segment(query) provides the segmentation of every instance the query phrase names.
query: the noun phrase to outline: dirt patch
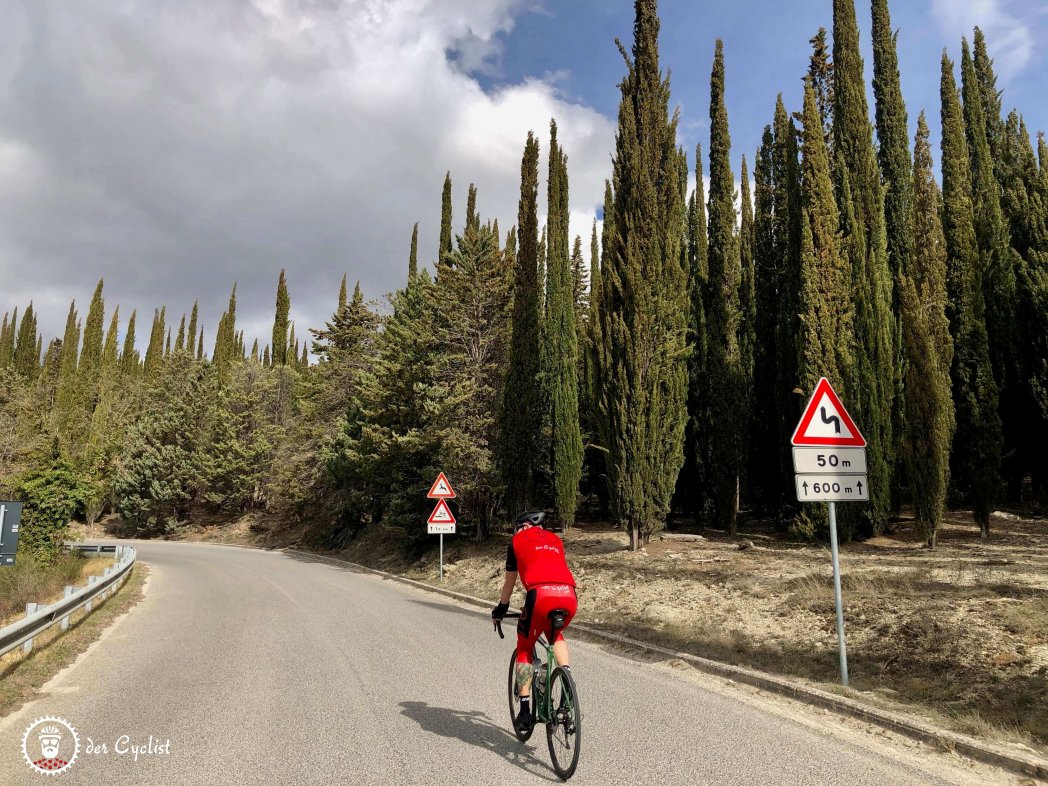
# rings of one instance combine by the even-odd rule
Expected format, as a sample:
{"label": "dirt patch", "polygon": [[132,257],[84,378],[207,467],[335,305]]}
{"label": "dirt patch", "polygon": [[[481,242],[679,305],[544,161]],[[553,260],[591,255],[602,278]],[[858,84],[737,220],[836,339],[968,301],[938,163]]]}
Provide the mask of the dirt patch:
{"label": "dirt patch", "polygon": [[[936,551],[924,549],[908,524],[902,522],[888,537],[844,545],[841,556],[851,687],[880,702],[899,704],[959,731],[1048,751],[1048,521],[1010,516],[995,517],[991,539],[983,542],[970,519],[953,515],[943,528]],[[828,548],[783,540],[772,528],[746,530],[747,549],[718,532],[705,531],[702,538],[657,539],[640,552],[630,553],[625,534],[596,523],[576,527],[565,536],[569,560],[579,586],[580,622],[721,661],[834,685],[839,677],[832,578]],[[501,586],[507,535],[481,543],[445,538],[445,587],[495,600]],[[400,553],[401,532],[376,528],[363,534],[340,556],[424,581],[437,582],[437,550],[413,558]]]}

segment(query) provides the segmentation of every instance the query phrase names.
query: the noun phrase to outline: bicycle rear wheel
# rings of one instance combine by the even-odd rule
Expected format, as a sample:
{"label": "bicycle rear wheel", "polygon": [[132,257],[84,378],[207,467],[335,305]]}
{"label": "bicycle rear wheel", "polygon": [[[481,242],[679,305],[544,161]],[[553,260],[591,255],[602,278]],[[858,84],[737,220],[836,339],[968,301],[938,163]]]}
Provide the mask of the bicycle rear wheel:
{"label": "bicycle rear wheel", "polygon": [[554,769],[561,779],[566,780],[573,776],[579,760],[581,736],[581,717],[577,690],[570,672],[558,667],[554,671],[548,688],[549,694],[550,719],[546,726],[548,746]]}
{"label": "bicycle rear wheel", "polygon": [[510,718],[510,725],[519,741],[523,743],[529,740],[534,730],[534,726],[526,731],[517,730],[515,722],[519,709],[519,701],[517,693],[515,676],[516,654],[515,649],[511,654],[508,675],[508,694]]}

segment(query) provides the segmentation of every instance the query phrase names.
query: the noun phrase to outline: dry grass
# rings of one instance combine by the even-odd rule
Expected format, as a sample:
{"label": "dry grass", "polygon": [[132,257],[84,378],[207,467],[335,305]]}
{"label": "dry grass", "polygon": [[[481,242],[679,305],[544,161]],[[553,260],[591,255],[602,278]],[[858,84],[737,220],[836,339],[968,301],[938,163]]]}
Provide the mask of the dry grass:
{"label": "dry grass", "polygon": [[71,617],[69,630],[63,633],[55,627],[35,638],[33,650],[27,657],[18,649],[0,658],[0,717],[7,715],[35,697],[40,687],[90,646],[115,619],[138,603],[147,570],[142,564],[136,564],[129,578],[116,594],[101,603],[89,615],[80,610]]}
{"label": "dry grass", "polygon": [[26,604],[32,602],[49,604],[62,597],[66,585],[82,586],[89,575],[100,575],[113,561],[111,557],[98,557],[86,558],[76,554],[61,554],[53,565],[41,567],[29,560],[20,560],[15,566],[0,569],[0,626],[11,623],[24,616]]}

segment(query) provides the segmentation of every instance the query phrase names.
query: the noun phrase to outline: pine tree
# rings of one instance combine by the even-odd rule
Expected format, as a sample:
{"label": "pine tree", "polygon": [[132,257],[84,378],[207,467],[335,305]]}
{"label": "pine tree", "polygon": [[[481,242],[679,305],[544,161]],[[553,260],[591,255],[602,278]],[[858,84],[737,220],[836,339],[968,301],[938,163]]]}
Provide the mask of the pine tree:
{"label": "pine tree", "polygon": [[[418,270],[417,249],[418,251],[418,222],[415,222],[412,232],[409,256],[408,271],[409,278],[417,274]],[[344,284],[345,279],[342,280]]]}
{"label": "pine tree", "polygon": [[534,502],[535,481],[540,463],[539,439],[542,428],[542,402],[539,377],[539,326],[540,322],[537,253],[538,230],[537,221],[537,199],[539,143],[529,131],[521,163],[521,188],[518,206],[518,228],[512,303],[512,327],[508,371],[504,389],[502,417],[502,446],[501,467],[506,490],[507,505],[511,513],[529,508]]}
{"label": "pine tree", "polygon": [[742,432],[740,427],[746,416],[744,399],[742,359],[739,338],[741,315],[739,295],[741,275],[738,243],[735,234],[736,219],[734,179],[730,165],[730,141],[724,95],[723,43],[717,39],[711,81],[710,117],[711,121],[709,215],[707,344],[712,436],[711,489],[714,522],[735,536],[742,459]]}
{"label": "pine tree", "polygon": [[122,369],[125,374],[132,374],[138,371],[140,366],[140,360],[138,351],[135,347],[136,333],[137,310],[133,310],[130,318],[125,336],[121,358],[121,365]]}
{"label": "pine tree", "polygon": [[947,315],[947,252],[939,210],[941,196],[934,178],[928,128],[922,111],[918,121],[913,163],[911,228],[914,245],[921,253],[907,256],[900,280],[900,295],[905,353],[905,412],[902,452],[912,493],[915,523],[929,547],[934,548],[945,505],[949,478],[949,459],[955,424],[954,408],[951,394],[950,371],[953,360],[953,345]]}
{"label": "pine tree", "polygon": [[894,404],[899,369],[894,344],[896,325],[892,312],[893,286],[888,262],[884,198],[868,112],[854,0],[834,0],[833,58],[834,68],[834,146],[836,183],[846,249],[850,258],[855,306],[855,374],[846,387],[850,410],[867,439],[870,503],[867,513],[874,532],[882,531],[890,514],[895,441],[893,436]]}
{"label": "pine tree", "polygon": [[155,311],[150,337],[144,361],[144,371],[147,377],[153,377],[162,364],[163,356],[163,349],[162,345],[165,327],[165,321],[166,307]]}
{"label": "pine tree", "polygon": [[448,171],[444,182],[442,196],[442,210],[438,254],[437,258],[438,264],[442,262],[445,255],[452,252],[452,187],[450,171]]}
{"label": "pine tree", "polygon": [[551,409],[552,467],[555,505],[563,526],[567,528],[573,525],[581,477],[583,452],[579,419],[578,382],[578,349],[575,288],[568,252],[569,227],[567,158],[558,143],[556,122],[551,120],[548,189],[549,226],[548,247],[548,296],[544,329],[550,345],[549,366],[545,369]]}
{"label": "pine tree", "polygon": [[967,494],[984,538],[989,536],[989,517],[999,493],[1002,437],[997,388],[993,375],[985,323],[985,304],[980,278],[980,264],[971,194],[972,184],[969,153],[952,64],[944,50],[942,57],[941,99],[942,103],[942,129],[943,227],[948,258],[947,267],[948,314],[954,346],[954,356],[951,372],[953,399],[956,410],[956,429],[952,449],[951,472],[957,483]]}
{"label": "pine tree", "polygon": [[675,482],[683,460],[682,443],[686,417],[687,371],[685,360],[687,320],[687,276],[681,265],[680,245],[686,218],[680,171],[685,159],[676,146],[677,117],[668,114],[669,84],[661,75],[658,57],[658,20],[655,0],[637,0],[632,59],[619,42],[628,70],[620,85],[622,96],[613,165],[614,229],[609,233],[606,262],[602,269],[600,378],[603,386],[601,406],[601,439],[606,450],[611,508],[615,522],[629,531],[632,550],[664,526]]}
{"label": "pine tree", "polygon": [[275,315],[272,337],[273,359],[275,365],[288,365],[288,322],[290,306],[290,300],[284,270],[282,269],[279,276],[276,298]]}
{"label": "pine tree", "polygon": [[1018,493],[1026,470],[1015,461],[1014,449],[1021,441],[1027,427],[1024,416],[1018,359],[1019,324],[1015,314],[1018,297],[1016,269],[1021,262],[1010,246],[1010,232],[1001,207],[1001,189],[995,174],[993,157],[987,138],[987,124],[982,105],[982,89],[967,41],[962,39],[962,89],[966,139],[971,160],[972,198],[976,237],[980,254],[980,263],[990,357],[998,392],[1005,448],[1010,457],[1003,466]]}
{"label": "pine tree", "polygon": [[821,377],[836,380],[848,379],[852,369],[851,349],[854,342],[850,294],[851,269],[841,247],[840,218],[834,198],[829,162],[817,99],[810,80],[806,80],[804,98],[802,152],[803,200],[801,259],[801,339],[800,386],[803,391],[813,390]]}

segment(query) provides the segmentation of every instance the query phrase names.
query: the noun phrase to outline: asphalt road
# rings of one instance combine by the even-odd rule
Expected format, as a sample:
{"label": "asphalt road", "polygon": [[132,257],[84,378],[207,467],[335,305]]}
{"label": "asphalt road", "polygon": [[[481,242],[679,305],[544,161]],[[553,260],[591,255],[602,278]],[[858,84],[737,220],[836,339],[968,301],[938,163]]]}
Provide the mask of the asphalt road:
{"label": "asphalt road", "polygon": [[[551,769],[542,728],[523,746],[510,734],[504,690],[510,641],[500,641],[482,614],[372,575],[294,555],[198,544],[140,543],[139,557],[153,568],[146,598],[79,662],[53,680],[46,695],[0,722],[0,783],[41,784],[49,781],[22,760],[21,736],[31,721],[48,714],[67,719],[80,734],[82,752],[72,768],[54,779],[68,784],[425,784],[528,784],[559,781]],[[823,714],[816,723],[735,689],[629,659],[596,645],[573,643],[573,666],[584,712],[584,748],[574,784],[923,784],[954,783],[972,779],[939,756],[884,741]],[[130,745],[148,746],[149,735],[170,752],[134,757]],[[95,749],[105,744],[107,753],[86,753],[88,739]]]}

